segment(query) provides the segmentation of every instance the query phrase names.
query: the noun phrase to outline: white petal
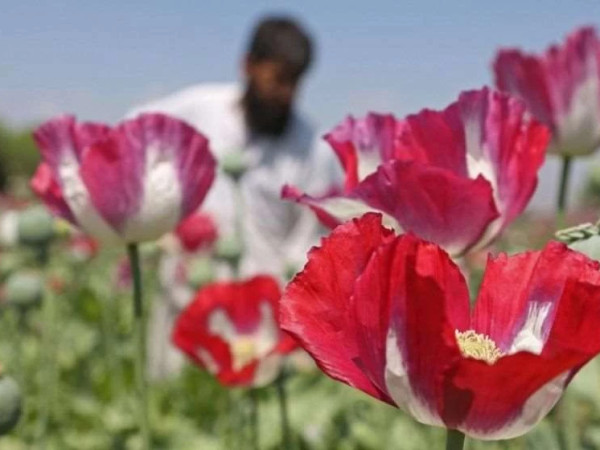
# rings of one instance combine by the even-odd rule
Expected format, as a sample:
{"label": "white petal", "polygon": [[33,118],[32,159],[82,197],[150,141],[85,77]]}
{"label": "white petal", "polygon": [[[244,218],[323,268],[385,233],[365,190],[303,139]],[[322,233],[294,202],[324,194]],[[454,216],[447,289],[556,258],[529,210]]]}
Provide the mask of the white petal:
{"label": "white petal", "polygon": [[177,171],[174,151],[161,150],[157,143],[149,146],[146,151],[145,172],[142,204],[138,212],[126,222],[123,233],[124,239],[128,242],[138,242],[157,239],[167,232],[173,230],[177,225],[181,218],[182,191]]}
{"label": "white petal", "polygon": [[428,405],[413,392],[403,357],[397,345],[397,339],[395,330],[390,326],[386,341],[386,358],[385,379],[387,390],[395,404],[400,408],[412,416],[418,421],[424,424],[438,426],[444,426],[443,422],[435,409],[435,406]]}
{"label": "white petal", "polygon": [[113,229],[100,215],[92,203],[88,191],[79,174],[79,164],[71,152],[65,151],[62,153],[63,157],[59,166],[58,175],[65,200],[69,206],[81,228],[86,232],[104,243],[114,244],[123,242],[119,236]]}
{"label": "white petal", "polygon": [[552,306],[551,302],[542,303],[538,302],[530,302],[527,313],[527,317],[522,327],[516,335],[507,354],[514,354],[523,351],[529,352],[538,355],[542,353],[546,338],[544,335],[544,324],[550,312]]}

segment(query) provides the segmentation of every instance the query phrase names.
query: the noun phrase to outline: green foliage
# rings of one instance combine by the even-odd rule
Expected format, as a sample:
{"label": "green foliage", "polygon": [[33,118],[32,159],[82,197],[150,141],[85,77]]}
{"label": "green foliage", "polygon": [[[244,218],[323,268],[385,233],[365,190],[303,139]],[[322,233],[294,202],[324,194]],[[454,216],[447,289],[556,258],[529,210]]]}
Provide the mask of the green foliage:
{"label": "green foliage", "polygon": [[[49,450],[134,450],[140,448],[135,417],[131,301],[129,292],[121,290],[113,284],[117,264],[124,253],[102,253],[91,262],[83,263],[70,257],[59,244],[55,244],[45,269],[46,291],[40,305],[24,310],[0,302],[0,363],[6,372],[18,381],[24,396],[22,419],[16,429],[7,436],[0,437],[0,450],[23,450],[43,447]],[[406,414],[325,377],[307,361],[294,364],[287,386],[294,443],[297,450],[366,450],[393,449],[414,450],[443,448],[445,430],[419,424]],[[222,450],[249,448],[249,395],[243,390],[222,388],[210,375],[188,365],[176,378],[152,383],[151,412],[154,450]],[[600,361],[593,361],[573,380],[568,393],[574,406],[571,412],[576,436],[582,449],[600,448]],[[467,439],[467,450],[557,450],[561,448],[561,417],[555,412],[523,438],[499,442],[478,442]],[[259,423],[261,450],[281,449],[278,402],[274,387],[265,387],[256,392],[260,399]],[[35,260],[39,253],[23,247],[0,254],[0,260],[13,261],[8,270],[0,271],[0,287],[11,276],[25,267],[40,266]],[[156,292],[156,248],[148,245],[143,251],[146,292]],[[146,298],[149,304],[153,299],[149,294]]]}
{"label": "green foliage", "polygon": [[17,177],[24,177],[29,178],[34,172],[40,158],[38,150],[32,138],[32,129],[28,128],[16,130],[8,127],[0,123],[0,173],[0,179],[3,177],[2,173],[10,178]]}

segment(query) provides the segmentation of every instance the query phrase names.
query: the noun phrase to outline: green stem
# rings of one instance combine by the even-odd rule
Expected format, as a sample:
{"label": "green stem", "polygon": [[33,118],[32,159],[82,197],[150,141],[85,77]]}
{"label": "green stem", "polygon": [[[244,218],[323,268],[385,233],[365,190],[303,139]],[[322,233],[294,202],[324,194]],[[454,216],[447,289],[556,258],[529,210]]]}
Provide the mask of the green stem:
{"label": "green stem", "polygon": [[293,445],[291,438],[289,417],[287,404],[286,383],[286,377],[283,372],[280,377],[276,381],[276,385],[278,397],[281,424],[282,446],[283,449],[292,449]]}
{"label": "green stem", "polygon": [[57,379],[55,375],[55,357],[54,353],[55,327],[54,307],[55,299],[50,295],[49,278],[46,270],[49,262],[49,250],[48,245],[41,245],[36,251],[38,266],[44,277],[44,292],[42,298],[42,328],[41,332],[42,344],[42,356],[39,377],[40,405],[38,423],[37,436],[41,449],[46,448],[46,442],[48,441],[49,427],[53,413]]}
{"label": "green stem", "polygon": [[146,338],[143,305],[141,267],[140,262],[138,244],[128,244],[127,248],[130,261],[133,284],[133,306],[136,343],[135,373],[136,377],[136,385],[140,433],[142,437],[142,448],[145,450],[150,450],[150,429],[148,409],[148,392],[146,372]]}
{"label": "green stem", "polygon": [[569,156],[564,156],[563,158],[557,203],[556,220],[556,224],[557,230],[566,227],[566,215],[567,201],[568,187],[571,169],[571,164],[572,158]]}
{"label": "green stem", "polygon": [[446,450],[462,450],[464,446],[465,436],[463,433],[457,430],[448,429],[447,432],[446,446]]}
{"label": "green stem", "polygon": [[259,400],[256,392],[253,388],[249,391],[250,405],[250,416],[251,438],[251,448],[254,450],[259,450],[259,440],[260,442],[259,433]]}

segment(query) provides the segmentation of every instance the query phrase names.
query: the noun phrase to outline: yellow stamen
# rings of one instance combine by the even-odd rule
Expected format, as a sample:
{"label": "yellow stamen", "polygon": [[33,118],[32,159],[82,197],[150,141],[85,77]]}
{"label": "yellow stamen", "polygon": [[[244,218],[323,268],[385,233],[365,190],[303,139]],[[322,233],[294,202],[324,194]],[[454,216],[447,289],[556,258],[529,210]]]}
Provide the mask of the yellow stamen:
{"label": "yellow stamen", "polygon": [[231,344],[230,349],[232,356],[233,370],[240,370],[257,357],[257,351],[256,344],[252,338],[246,337],[239,337]]}
{"label": "yellow stamen", "polygon": [[491,365],[495,363],[500,357],[504,356],[503,352],[499,350],[494,341],[486,335],[477,333],[471,330],[460,332],[456,329],[455,334],[457,342],[463,356],[483,361]]}

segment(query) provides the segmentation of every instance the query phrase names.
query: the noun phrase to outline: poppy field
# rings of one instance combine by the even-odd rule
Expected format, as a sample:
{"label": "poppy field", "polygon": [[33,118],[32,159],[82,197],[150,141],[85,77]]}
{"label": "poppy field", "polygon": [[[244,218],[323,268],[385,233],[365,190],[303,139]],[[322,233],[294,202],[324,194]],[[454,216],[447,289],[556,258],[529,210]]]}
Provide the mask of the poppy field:
{"label": "poppy field", "polygon": [[[568,204],[573,163],[590,157],[600,148],[600,38],[594,27],[581,27],[540,54],[501,48],[492,59],[493,86],[467,87],[442,109],[424,109],[404,117],[378,112],[344,118],[322,138],[339,166],[340,178],[324,192],[313,192],[289,179],[276,187],[282,201],[319,223],[320,234],[299,261],[287,261],[283,270],[246,264],[245,253],[253,244],[244,230],[248,200],[242,182],[249,165],[240,155],[215,156],[204,130],[163,112],[144,112],[113,124],[80,121],[70,114],[48,119],[30,133],[38,156],[35,171],[8,171],[9,185],[0,196],[0,450],[51,449],[177,450],[206,449],[376,450],[381,449],[600,449],[600,290],[600,183],[592,172],[583,202]],[[561,162],[555,209],[547,214],[525,211],[538,187],[541,167],[552,158]],[[226,230],[205,206],[207,196],[221,177],[235,190],[236,208]]]}

